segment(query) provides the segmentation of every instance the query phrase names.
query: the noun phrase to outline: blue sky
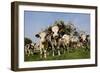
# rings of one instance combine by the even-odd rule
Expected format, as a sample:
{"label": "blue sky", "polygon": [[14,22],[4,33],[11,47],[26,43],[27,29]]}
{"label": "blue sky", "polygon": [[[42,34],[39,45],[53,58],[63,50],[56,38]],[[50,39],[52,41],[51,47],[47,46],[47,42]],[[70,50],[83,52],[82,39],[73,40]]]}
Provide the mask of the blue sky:
{"label": "blue sky", "polygon": [[75,24],[76,27],[79,27],[77,28],[88,33],[90,33],[90,14],[78,13],[69,13],[65,12],[67,13],[61,12],[46,12],[32,11],[24,11],[24,36],[31,39],[33,42],[37,42],[38,40],[39,39],[35,37],[35,34],[39,33],[41,31],[51,25],[57,20],[63,20],[65,22],[69,22],[69,21]]}

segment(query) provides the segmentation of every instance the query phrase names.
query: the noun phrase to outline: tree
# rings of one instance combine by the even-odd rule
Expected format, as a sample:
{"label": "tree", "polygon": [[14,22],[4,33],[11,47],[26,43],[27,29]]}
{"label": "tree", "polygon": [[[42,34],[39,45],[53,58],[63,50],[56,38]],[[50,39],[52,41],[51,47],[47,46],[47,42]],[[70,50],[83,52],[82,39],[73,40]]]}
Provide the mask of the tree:
{"label": "tree", "polygon": [[63,36],[65,34],[72,35],[79,36],[79,31],[78,33],[77,29],[73,23],[71,22],[66,23],[62,20],[56,20],[53,25],[48,27],[46,30],[47,31],[51,31],[51,28],[54,26],[58,26],[59,28],[59,32],[57,32],[61,35],[59,36]]}
{"label": "tree", "polygon": [[68,22],[66,26],[66,30],[67,34],[71,35],[75,35],[73,34],[77,35],[78,33],[76,30],[76,29],[75,25],[71,22]]}
{"label": "tree", "polygon": [[25,37],[24,40],[24,45],[32,43],[32,40],[28,38]]}

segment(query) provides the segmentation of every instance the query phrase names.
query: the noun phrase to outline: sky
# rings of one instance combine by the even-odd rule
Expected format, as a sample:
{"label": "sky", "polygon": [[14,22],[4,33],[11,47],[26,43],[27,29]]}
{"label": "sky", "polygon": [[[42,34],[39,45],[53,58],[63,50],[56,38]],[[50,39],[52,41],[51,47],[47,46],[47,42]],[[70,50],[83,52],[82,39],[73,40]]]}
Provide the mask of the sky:
{"label": "sky", "polygon": [[36,38],[35,35],[40,32],[44,29],[45,29],[49,26],[53,24],[56,20],[62,20],[66,23],[70,21],[70,22],[74,23],[76,27],[80,30],[87,32],[85,33],[90,33],[90,14],[82,13],[69,13],[65,12],[67,13],[61,12],[46,12],[40,11],[42,12],[38,11],[24,11],[24,37],[30,38],[32,41],[32,42],[36,42],[37,43],[39,39],[40,38]]}

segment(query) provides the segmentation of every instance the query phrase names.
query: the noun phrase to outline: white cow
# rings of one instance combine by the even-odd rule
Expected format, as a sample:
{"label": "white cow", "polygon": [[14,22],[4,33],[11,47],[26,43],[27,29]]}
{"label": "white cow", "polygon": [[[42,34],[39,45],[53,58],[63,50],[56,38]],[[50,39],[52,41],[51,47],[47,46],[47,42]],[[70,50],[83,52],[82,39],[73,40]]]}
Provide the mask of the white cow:
{"label": "white cow", "polygon": [[59,39],[59,43],[61,43],[62,44],[64,49],[64,54],[66,49],[68,50],[70,41],[70,35],[65,34],[62,36],[63,37]]}
{"label": "white cow", "polygon": [[39,38],[40,38],[39,43],[40,56],[40,58],[45,57],[43,58],[47,58],[47,49],[46,45],[47,47],[46,40],[45,38],[47,33],[44,31],[42,32],[41,32],[35,36]]}
{"label": "white cow", "polygon": [[70,41],[70,35],[64,34],[62,38],[64,39],[65,45],[68,45]]}
{"label": "white cow", "polygon": [[70,50],[69,47],[77,48],[75,47],[82,45],[80,44],[79,43],[79,38],[76,36],[69,36],[71,35],[64,34],[61,39],[62,41],[60,42],[64,41],[63,42],[64,45],[62,46],[67,47],[65,48],[69,51]]}
{"label": "white cow", "polygon": [[80,44],[79,43],[79,37],[77,36],[72,36],[71,35],[70,40],[71,47],[76,48],[78,48],[76,47],[82,45]]}

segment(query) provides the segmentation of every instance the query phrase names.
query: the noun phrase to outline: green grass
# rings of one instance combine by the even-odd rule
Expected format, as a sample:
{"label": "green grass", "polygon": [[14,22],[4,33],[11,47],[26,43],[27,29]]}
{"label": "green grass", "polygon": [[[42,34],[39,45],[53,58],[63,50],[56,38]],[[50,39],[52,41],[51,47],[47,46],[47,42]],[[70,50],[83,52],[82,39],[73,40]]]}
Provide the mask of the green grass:
{"label": "green grass", "polygon": [[50,54],[51,55],[48,55],[46,59],[43,58],[41,59],[39,54],[36,54],[28,56],[25,55],[24,58],[25,61],[38,61],[51,60],[63,60],[67,59],[65,60],[74,59],[85,59],[90,58],[90,51],[88,50],[84,50],[83,48],[79,48],[68,52],[67,50],[65,53],[66,54],[61,54],[60,56],[56,55],[54,57]]}

